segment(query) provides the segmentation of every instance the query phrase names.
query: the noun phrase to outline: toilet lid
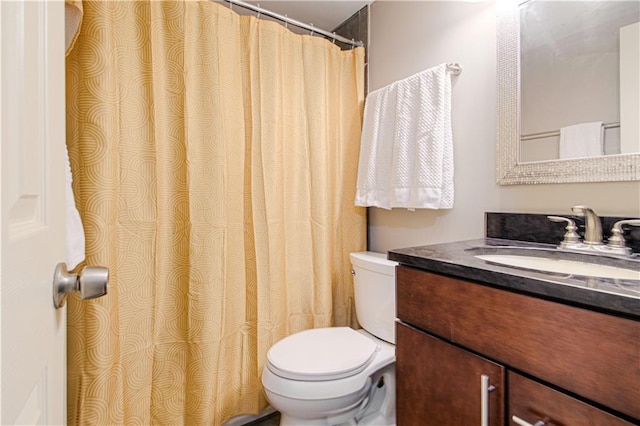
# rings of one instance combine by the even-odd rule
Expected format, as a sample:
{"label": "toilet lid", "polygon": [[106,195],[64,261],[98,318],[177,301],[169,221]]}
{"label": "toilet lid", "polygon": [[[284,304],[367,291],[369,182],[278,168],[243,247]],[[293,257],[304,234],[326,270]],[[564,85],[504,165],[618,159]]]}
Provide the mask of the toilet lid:
{"label": "toilet lid", "polygon": [[306,330],[292,335],[281,340],[272,346],[267,355],[267,367],[275,374],[281,377],[297,380],[315,381],[326,380],[333,380],[352,376],[364,370],[374,357],[377,347],[375,342],[350,328],[346,327],[332,327]]}

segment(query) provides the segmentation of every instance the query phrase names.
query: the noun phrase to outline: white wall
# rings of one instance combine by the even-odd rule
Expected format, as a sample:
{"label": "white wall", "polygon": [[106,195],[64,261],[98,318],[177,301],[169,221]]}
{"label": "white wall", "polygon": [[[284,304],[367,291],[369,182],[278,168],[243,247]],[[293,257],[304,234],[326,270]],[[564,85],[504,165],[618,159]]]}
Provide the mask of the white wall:
{"label": "white wall", "polygon": [[463,67],[463,73],[453,79],[453,122],[456,201],[452,210],[420,210],[412,212],[401,209],[388,210],[369,208],[369,250],[383,252],[395,248],[477,238],[484,236],[484,211],[548,213],[569,214],[571,205],[584,204],[592,206],[598,214],[611,215],[640,216],[640,182],[584,184],[500,186],[495,185],[496,63],[495,3],[491,2],[436,1],[412,1],[378,0],[372,4],[370,12],[369,77],[370,91],[443,62],[459,62]]}

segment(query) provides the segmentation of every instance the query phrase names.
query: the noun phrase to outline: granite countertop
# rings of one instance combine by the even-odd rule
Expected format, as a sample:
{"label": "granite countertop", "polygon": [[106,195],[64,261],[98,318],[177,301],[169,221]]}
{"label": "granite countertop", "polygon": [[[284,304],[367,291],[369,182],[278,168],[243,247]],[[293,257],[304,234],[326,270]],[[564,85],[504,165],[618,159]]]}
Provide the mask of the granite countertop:
{"label": "granite countertop", "polygon": [[[465,250],[490,246],[509,246],[529,249],[534,248],[555,249],[555,245],[489,238],[390,250],[387,257],[402,264],[433,272],[473,281],[509,290],[553,300],[559,302],[640,320],[640,281],[636,280],[597,278],[573,275],[543,272],[500,265],[476,258]],[[626,263],[625,267],[640,271],[640,259],[623,260],[618,257],[598,256],[593,255],[594,263],[609,265],[617,263]],[[571,257],[571,253],[563,251],[563,255]]]}

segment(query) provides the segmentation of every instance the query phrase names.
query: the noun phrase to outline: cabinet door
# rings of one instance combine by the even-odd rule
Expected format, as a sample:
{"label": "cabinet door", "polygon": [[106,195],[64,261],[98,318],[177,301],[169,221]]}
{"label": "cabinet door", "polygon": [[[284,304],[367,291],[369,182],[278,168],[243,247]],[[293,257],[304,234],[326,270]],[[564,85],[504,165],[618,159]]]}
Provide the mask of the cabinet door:
{"label": "cabinet door", "polygon": [[514,293],[440,275],[401,266],[397,268],[397,315],[403,321],[477,352],[571,392],[633,417],[640,418],[640,321],[614,316]]}
{"label": "cabinet door", "polygon": [[[424,333],[402,323],[398,323],[396,340],[397,426],[447,426],[481,426],[485,425],[500,426],[504,424],[503,400],[504,378],[504,368],[498,365]],[[488,385],[493,386],[494,390],[482,389],[482,376],[488,377]],[[486,397],[486,410],[483,416],[482,402]]]}
{"label": "cabinet door", "polygon": [[569,425],[592,426],[630,426],[631,424],[619,418],[541,384],[509,371],[508,375],[509,399],[509,417],[511,425],[529,424],[534,425],[543,420],[545,426],[562,426]]}

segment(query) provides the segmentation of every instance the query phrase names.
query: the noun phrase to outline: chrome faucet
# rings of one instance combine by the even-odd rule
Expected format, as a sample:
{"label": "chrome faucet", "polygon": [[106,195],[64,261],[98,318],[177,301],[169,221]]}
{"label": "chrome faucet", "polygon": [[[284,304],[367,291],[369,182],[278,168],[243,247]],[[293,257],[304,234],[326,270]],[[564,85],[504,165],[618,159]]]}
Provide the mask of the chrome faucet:
{"label": "chrome faucet", "polygon": [[602,245],[602,229],[601,222],[599,218],[592,209],[586,206],[573,206],[572,211],[579,216],[584,216],[585,220],[585,233],[583,243],[589,245]]}
{"label": "chrome faucet", "polygon": [[626,246],[623,234],[622,225],[633,226],[640,226],[640,219],[627,219],[616,222],[613,226],[607,245],[603,244],[602,225],[600,219],[590,207],[581,205],[572,207],[571,210],[577,215],[585,218],[585,233],[582,242],[576,231],[577,227],[574,221],[571,219],[558,216],[547,216],[550,221],[557,222],[567,222],[566,232],[558,248],[568,250],[572,250],[598,252],[603,254],[624,255],[629,256],[633,254],[630,248]]}

